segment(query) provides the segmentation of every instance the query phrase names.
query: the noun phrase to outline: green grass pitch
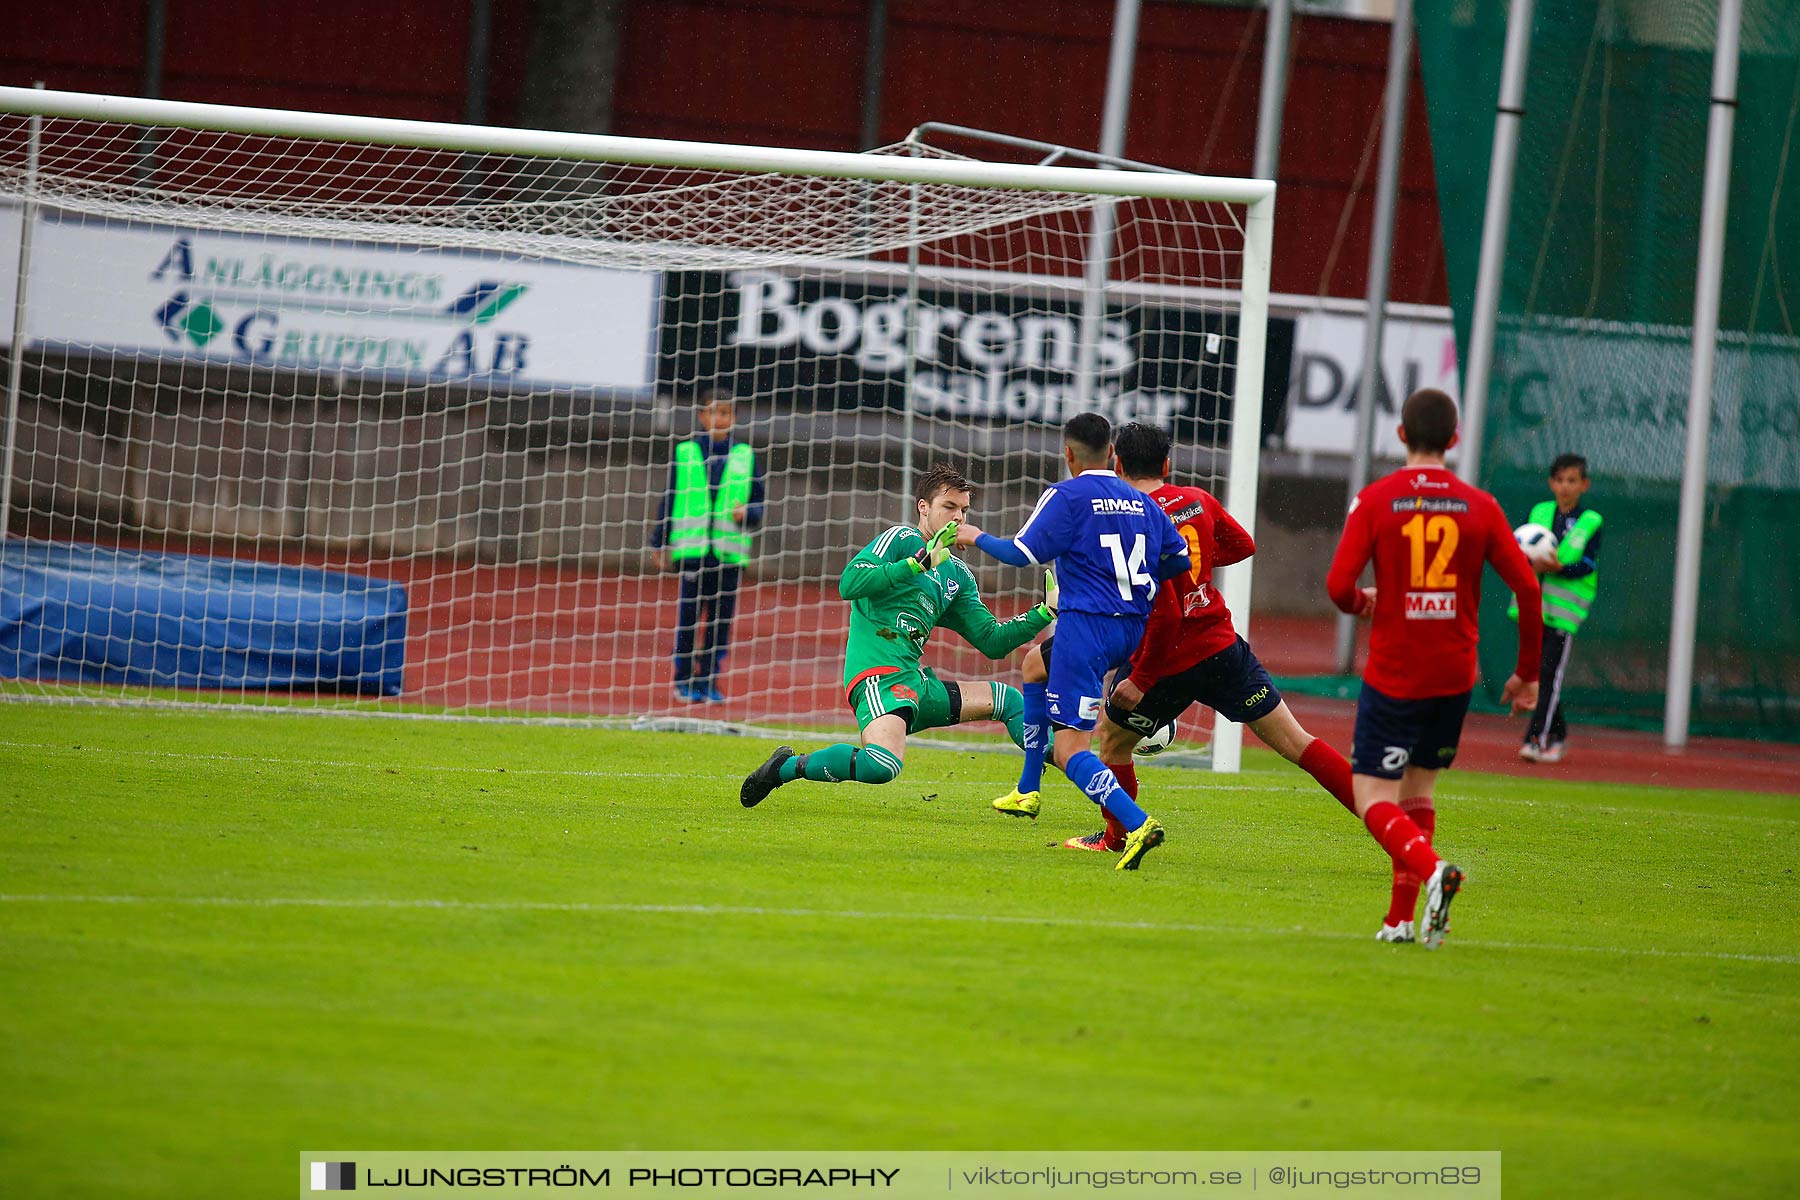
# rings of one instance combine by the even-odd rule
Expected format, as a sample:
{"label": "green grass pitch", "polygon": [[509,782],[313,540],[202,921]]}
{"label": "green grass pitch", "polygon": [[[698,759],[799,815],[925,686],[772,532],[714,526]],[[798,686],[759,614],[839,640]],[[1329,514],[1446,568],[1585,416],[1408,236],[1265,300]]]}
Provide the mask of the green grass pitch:
{"label": "green grass pitch", "polygon": [[1792,1195],[1800,1176],[1800,852],[1800,802],[1784,797],[1571,785],[1460,774],[1444,778],[1439,841],[1471,874],[1443,952],[1376,944],[1388,867],[1362,829],[1296,771],[1261,753],[1239,777],[1147,768],[1144,800],[1172,835],[1136,875],[1052,844],[1097,826],[1091,806],[1058,780],[1035,826],[987,811],[1017,766],[1010,756],[913,748],[900,782],[882,789],[796,785],[745,812],[737,781],[772,748],[761,740],[492,724],[5,705],[0,713],[0,1177],[12,1197],[288,1195],[301,1149],[1500,1149],[1508,1196]]}

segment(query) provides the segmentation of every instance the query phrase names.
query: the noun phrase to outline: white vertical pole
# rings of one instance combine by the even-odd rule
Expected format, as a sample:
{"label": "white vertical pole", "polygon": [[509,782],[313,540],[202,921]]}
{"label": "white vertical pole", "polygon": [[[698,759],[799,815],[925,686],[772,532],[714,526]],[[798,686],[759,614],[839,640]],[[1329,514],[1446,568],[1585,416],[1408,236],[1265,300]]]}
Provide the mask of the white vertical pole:
{"label": "white vertical pole", "polygon": [[[1275,195],[1251,204],[1246,214],[1235,380],[1225,502],[1226,510],[1254,537],[1258,494],[1264,374],[1271,272]],[[1247,636],[1251,612],[1252,559],[1220,569],[1222,597],[1240,634]],[[1211,753],[1213,771],[1234,773],[1241,768],[1242,727],[1216,714]]]}
{"label": "white vertical pole", "polygon": [[1665,706],[1664,744],[1674,750],[1685,746],[1688,739],[1702,548],[1702,530],[1708,478],[1708,448],[1723,255],[1729,187],[1740,42],[1741,0],[1721,0],[1715,51],[1693,323],[1690,386],[1683,471],[1679,507],[1675,576]]}
{"label": "white vertical pole", "polygon": [[[36,205],[35,194],[40,163],[42,117],[34,113],[29,122],[25,194],[21,212],[22,223],[16,269],[16,284],[9,356],[9,381],[3,451],[0,449],[0,540],[4,540],[10,527],[11,501],[14,474],[18,423],[21,403],[22,371],[26,337],[26,317]],[[40,81],[33,86],[41,89],[45,85]]]}
{"label": "white vertical pole", "polygon": [[[1079,323],[1076,378],[1076,407],[1079,412],[1090,408],[1095,389],[1101,325],[1105,314],[1105,291],[1109,273],[1115,226],[1114,202],[1106,200],[1094,206],[1084,281],[1084,300]],[[1140,0],[1117,0],[1113,27],[1099,153],[1112,158],[1123,158],[1138,34]]]}
{"label": "white vertical pole", "polygon": [[[1404,139],[1412,44],[1412,0],[1397,0],[1391,34],[1375,207],[1366,287],[1367,305],[1362,353],[1363,357],[1346,505],[1352,502],[1368,481],[1371,453],[1371,439],[1382,391],[1382,358],[1400,165]],[[1341,612],[1337,618],[1335,656],[1337,674],[1349,674],[1353,666],[1357,618]]]}
{"label": "white vertical pole", "polygon": [[1275,180],[1278,171],[1287,79],[1291,17],[1291,0],[1268,0],[1263,68],[1259,98],[1259,113],[1252,172],[1256,178]]}
{"label": "white vertical pole", "polygon": [[1464,379],[1458,476],[1469,482],[1478,484],[1485,429],[1485,417],[1495,338],[1495,325],[1502,281],[1516,157],[1530,45],[1533,0],[1512,0],[1497,108],[1467,367]]}

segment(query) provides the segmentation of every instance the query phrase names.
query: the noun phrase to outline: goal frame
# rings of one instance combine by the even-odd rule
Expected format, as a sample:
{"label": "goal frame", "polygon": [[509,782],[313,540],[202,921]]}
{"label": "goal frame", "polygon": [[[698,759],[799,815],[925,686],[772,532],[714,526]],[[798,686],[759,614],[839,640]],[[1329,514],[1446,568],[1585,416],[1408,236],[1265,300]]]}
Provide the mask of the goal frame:
{"label": "goal frame", "polygon": [[[1237,288],[1239,333],[1224,506],[1253,535],[1258,492],[1264,376],[1276,186],[1273,181],[1169,173],[906,157],[480,126],[80,93],[36,88],[0,87],[0,111],[19,115],[429,149],[756,174],[768,173],[874,181],[1073,193],[1109,197],[1228,203],[1244,207],[1243,244]],[[1252,572],[1250,560],[1221,569],[1220,591],[1242,633],[1248,631]],[[1214,771],[1235,772],[1241,765],[1241,726],[1216,715],[1211,756]],[[15,442],[20,401],[16,369],[23,356],[17,344],[9,347],[15,379],[8,389],[5,440],[8,451]],[[11,453],[0,481],[0,495],[11,495]]]}

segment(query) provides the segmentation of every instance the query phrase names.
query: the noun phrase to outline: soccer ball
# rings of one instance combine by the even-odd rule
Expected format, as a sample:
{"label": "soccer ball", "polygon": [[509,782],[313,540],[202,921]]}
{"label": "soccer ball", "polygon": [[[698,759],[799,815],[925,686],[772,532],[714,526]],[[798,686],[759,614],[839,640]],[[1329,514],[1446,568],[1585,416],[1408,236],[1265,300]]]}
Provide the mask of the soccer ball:
{"label": "soccer ball", "polygon": [[1515,539],[1528,558],[1534,560],[1554,552],[1558,545],[1558,539],[1551,529],[1543,525],[1535,523],[1525,523],[1514,530]]}
{"label": "soccer ball", "polygon": [[1175,732],[1174,723],[1167,723],[1158,727],[1154,732],[1140,740],[1133,750],[1136,755],[1146,757],[1157,755],[1168,749],[1172,742]]}

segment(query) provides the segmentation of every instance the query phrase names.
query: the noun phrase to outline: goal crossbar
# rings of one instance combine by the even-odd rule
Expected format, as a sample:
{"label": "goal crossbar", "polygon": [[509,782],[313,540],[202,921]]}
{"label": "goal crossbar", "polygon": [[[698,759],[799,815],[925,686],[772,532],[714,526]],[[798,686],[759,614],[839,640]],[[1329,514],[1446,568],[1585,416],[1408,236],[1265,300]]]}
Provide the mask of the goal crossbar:
{"label": "goal crossbar", "polygon": [[1276,185],[1272,181],[1175,174],[1128,173],[952,159],[926,159],[495,127],[221,105],[17,87],[0,87],[0,112],[248,134],[619,163],[639,163],[728,172],[766,172],[875,181],[1064,192],[1093,195],[1222,202],[1249,205],[1273,200]]}

